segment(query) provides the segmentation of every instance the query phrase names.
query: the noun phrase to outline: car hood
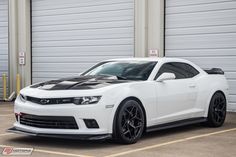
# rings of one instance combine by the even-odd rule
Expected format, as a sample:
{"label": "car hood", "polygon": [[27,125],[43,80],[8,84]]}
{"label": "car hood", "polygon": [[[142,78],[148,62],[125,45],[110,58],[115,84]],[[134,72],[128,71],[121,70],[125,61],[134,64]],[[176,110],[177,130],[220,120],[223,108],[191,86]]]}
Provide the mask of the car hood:
{"label": "car hood", "polygon": [[118,80],[116,76],[77,76],[79,77],[62,78],[64,79],[53,80],[45,82],[32,85],[30,88],[35,88],[45,90],[82,90],[95,89],[104,87],[116,84],[131,82],[130,80]]}

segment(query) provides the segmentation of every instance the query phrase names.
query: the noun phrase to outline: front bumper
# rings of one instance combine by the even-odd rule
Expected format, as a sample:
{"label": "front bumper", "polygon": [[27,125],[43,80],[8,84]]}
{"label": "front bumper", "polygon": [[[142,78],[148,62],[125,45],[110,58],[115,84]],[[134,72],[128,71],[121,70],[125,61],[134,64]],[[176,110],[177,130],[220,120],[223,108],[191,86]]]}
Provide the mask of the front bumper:
{"label": "front bumper", "polygon": [[84,134],[84,135],[62,134],[54,134],[38,133],[28,131],[24,131],[16,128],[17,127],[13,127],[6,130],[9,132],[21,134],[32,136],[44,137],[59,138],[66,139],[70,139],[87,140],[101,140],[110,139],[112,138],[112,134],[106,134],[92,135],[88,135]]}
{"label": "front bumper", "polygon": [[[30,135],[39,136],[56,137],[60,137],[67,138],[70,136],[74,138],[77,137],[80,139],[93,139],[98,137],[107,138],[112,134],[113,116],[113,108],[106,108],[104,104],[84,105],[65,104],[51,105],[43,105],[37,104],[30,102],[23,102],[17,99],[15,102],[14,112],[18,114],[22,113],[41,116],[73,116],[79,129],[66,129],[44,128],[40,128],[38,127],[25,125],[20,123],[19,120],[14,123],[14,127],[8,130],[8,131]],[[84,119],[92,119],[96,120],[97,124],[98,124],[99,128],[87,128]]]}

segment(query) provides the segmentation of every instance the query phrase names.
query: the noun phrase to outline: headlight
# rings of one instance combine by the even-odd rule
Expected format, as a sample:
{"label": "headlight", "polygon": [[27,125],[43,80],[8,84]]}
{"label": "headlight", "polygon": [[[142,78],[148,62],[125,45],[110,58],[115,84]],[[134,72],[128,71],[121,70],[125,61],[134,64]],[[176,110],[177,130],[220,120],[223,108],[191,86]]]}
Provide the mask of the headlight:
{"label": "headlight", "polygon": [[19,98],[22,102],[26,102],[27,99],[24,95],[20,94],[19,94],[18,98],[19,96]]}
{"label": "headlight", "polygon": [[81,105],[94,104],[98,103],[101,98],[101,96],[86,96],[84,97],[80,97],[74,98],[74,99],[73,103],[77,105]]}

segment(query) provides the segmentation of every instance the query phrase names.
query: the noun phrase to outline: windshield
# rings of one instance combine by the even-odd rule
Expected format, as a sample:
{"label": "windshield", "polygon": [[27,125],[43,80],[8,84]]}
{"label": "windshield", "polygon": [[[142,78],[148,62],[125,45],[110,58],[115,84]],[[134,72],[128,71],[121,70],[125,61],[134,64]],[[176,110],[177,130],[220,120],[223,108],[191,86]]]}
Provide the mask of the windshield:
{"label": "windshield", "polygon": [[102,75],[115,76],[119,79],[132,80],[147,80],[153,69],[157,63],[158,62],[142,61],[110,61],[106,62],[102,62],[96,65],[81,75],[84,75],[82,76],[93,75]]}

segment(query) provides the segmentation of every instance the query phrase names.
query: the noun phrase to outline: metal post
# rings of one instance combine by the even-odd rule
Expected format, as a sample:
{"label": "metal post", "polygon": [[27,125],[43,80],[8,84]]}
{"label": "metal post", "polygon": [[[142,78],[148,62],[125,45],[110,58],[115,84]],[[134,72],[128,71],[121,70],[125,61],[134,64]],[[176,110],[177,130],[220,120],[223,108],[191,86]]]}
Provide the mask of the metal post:
{"label": "metal post", "polygon": [[4,74],[2,75],[3,85],[3,100],[6,100],[7,98],[7,85],[6,74]]}
{"label": "metal post", "polygon": [[17,95],[19,95],[21,87],[20,75],[18,74],[17,73],[16,79],[17,93]]}

